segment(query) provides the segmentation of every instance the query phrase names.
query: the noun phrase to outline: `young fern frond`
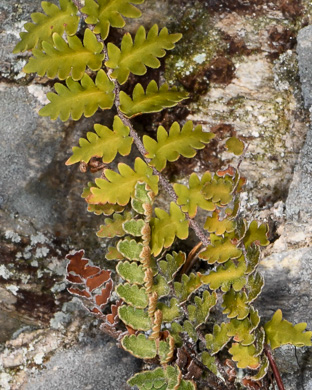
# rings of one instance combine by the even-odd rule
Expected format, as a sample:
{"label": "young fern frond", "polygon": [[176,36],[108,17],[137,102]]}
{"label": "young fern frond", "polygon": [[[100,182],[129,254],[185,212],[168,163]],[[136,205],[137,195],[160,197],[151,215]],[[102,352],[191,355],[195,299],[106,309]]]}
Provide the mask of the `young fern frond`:
{"label": "young fern frond", "polygon": [[105,65],[113,70],[111,77],[118,80],[119,84],[124,84],[128,79],[130,72],[136,75],[144,75],[147,71],[146,66],[152,68],[156,68],[160,67],[160,62],[158,58],[164,57],[166,53],[165,49],[170,50],[174,48],[174,43],[181,39],[182,35],[180,34],[168,34],[168,30],[164,28],[158,33],[158,26],[154,25],[149,31],[147,35],[144,27],[140,26],[135,36],[134,43],[130,34],[126,32],[121,42],[121,49],[112,43],[108,43],[107,48],[109,60],[105,62]]}
{"label": "young fern frond", "polygon": [[52,36],[52,42],[42,42],[42,49],[33,49],[32,53],[33,55],[23,70],[26,73],[38,73],[39,76],[43,76],[46,74],[48,78],[53,78],[57,76],[60,80],[64,80],[70,75],[74,81],[80,80],[85,73],[87,67],[94,71],[100,70],[104,59],[103,48],[103,43],[97,41],[96,37],[91,30],[86,29],[84,35],[83,42],[76,36],[67,36],[67,43],[60,34],[54,33]]}

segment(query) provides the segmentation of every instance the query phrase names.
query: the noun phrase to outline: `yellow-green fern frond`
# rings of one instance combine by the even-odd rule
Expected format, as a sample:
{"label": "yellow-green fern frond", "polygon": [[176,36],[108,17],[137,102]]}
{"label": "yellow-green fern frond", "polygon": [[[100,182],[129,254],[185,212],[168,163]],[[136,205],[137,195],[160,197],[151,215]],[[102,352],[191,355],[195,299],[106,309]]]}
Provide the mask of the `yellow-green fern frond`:
{"label": "yellow-green fern frond", "polygon": [[145,91],[141,84],[138,83],[134,88],[132,98],[122,91],[120,93],[120,102],[121,104],[120,109],[126,116],[130,118],[141,114],[148,113],[158,112],[165,108],[172,107],[188,97],[188,93],[182,91],[178,91],[176,87],[169,89],[168,83],[161,85],[159,89],[155,80],[152,80],[148,85],[145,93]]}
{"label": "yellow-green fern frond", "polygon": [[88,163],[92,157],[101,157],[104,163],[109,163],[114,160],[118,151],[123,156],[127,155],[130,153],[133,140],[129,135],[130,129],[124,125],[119,117],[115,116],[113,124],[113,131],[107,127],[99,124],[95,124],[94,127],[96,133],[92,132],[87,132],[87,139],[83,138],[80,138],[79,143],[80,147],[73,147],[73,155],[66,161],[66,165],[70,165],[81,161]]}
{"label": "yellow-green fern frond", "polygon": [[146,66],[153,68],[158,68],[160,65],[158,58],[164,57],[166,53],[165,49],[170,50],[174,48],[174,43],[181,39],[182,35],[180,34],[168,34],[167,28],[163,28],[158,35],[158,26],[155,24],[149,31],[147,35],[144,27],[140,26],[135,36],[134,43],[130,34],[131,33],[126,33],[123,37],[121,44],[121,49],[112,43],[108,43],[107,47],[109,60],[104,64],[108,67],[114,69],[110,77],[116,78],[121,85],[126,82],[129,76],[130,72],[136,75],[144,75],[147,71]]}
{"label": "yellow-green fern frond", "polygon": [[83,114],[87,117],[89,117],[93,115],[99,107],[102,109],[110,109],[113,105],[115,94],[113,93],[114,85],[108,78],[106,74],[102,69],[97,74],[95,82],[85,73],[80,83],[75,81],[70,76],[66,81],[67,87],[59,83],[54,84],[57,94],[48,92],[47,97],[51,102],[39,111],[40,116],[50,116],[53,121],[59,116],[62,121],[66,121],[71,116],[74,121],[80,119]]}
{"label": "yellow-green fern frond", "polygon": [[100,69],[104,58],[103,49],[103,44],[97,41],[96,37],[91,30],[86,29],[84,35],[83,44],[77,36],[67,37],[68,44],[59,34],[54,33],[52,37],[53,42],[42,42],[42,47],[43,51],[38,49],[33,50],[34,57],[31,57],[28,63],[23,69],[25,73],[38,73],[39,76],[43,76],[46,74],[48,78],[53,78],[57,76],[60,80],[65,80],[70,74],[73,80],[80,80],[83,76],[87,66],[92,70],[96,71]]}
{"label": "yellow-green fern frond", "polygon": [[149,163],[154,166],[159,171],[163,170],[166,167],[167,161],[176,161],[181,155],[188,158],[191,158],[195,156],[197,150],[204,148],[207,143],[216,136],[212,133],[209,133],[202,131],[202,127],[199,125],[194,128],[192,121],[188,121],[181,129],[179,124],[176,122],[173,123],[168,133],[163,126],[159,126],[157,132],[157,141],[146,135],[143,136],[143,142],[147,153],[146,157],[153,160]]}
{"label": "yellow-green fern frond", "polygon": [[95,25],[94,30],[95,34],[101,34],[101,38],[105,40],[109,34],[110,26],[118,28],[124,27],[125,23],[123,16],[129,18],[137,18],[141,16],[141,11],[132,4],[142,4],[145,0],[97,0],[97,2],[93,0],[86,0],[84,6],[81,11],[87,15],[86,23]]}
{"label": "yellow-green fern frond", "polygon": [[152,252],[155,256],[159,255],[159,254],[164,247],[167,248],[171,246],[175,238],[186,239],[189,233],[188,226],[189,224],[185,217],[184,213],[180,209],[174,202],[170,202],[170,210],[169,214],[165,211],[159,208],[155,209],[156,218],[152,219]]}
{"label": "yellow-green fern frond", "polygon": [[117,203],[120,205],[125,205],[129,202],[130,198],[134,193],[136,183],[139,181],[145,182],[152,190],[156,195],[158,192],[158,176],[153,176],[151,167],[150,169],[142,159],[137,158],[134,165],[134,169],[123,163],[118,164],[119,173],[109,169],[104,170],[106,179],[96,179],[96,183],[97,187],[90,188],[91,194],[87,199],[88,203],[94,204]]}
{"label": "yellow-green fern frond", "polygon": [[20,37],[21,39],[15,47],[13,53],[22,52],[26,50],[30,50],[36,47],[40,47],[42,41],[51,41],[51,36],[55,33],[62,35],[65,30],[68,35],[73,35],[77,30],[79,18],[76,14],[77,12],[77,7],[69,0],[60,0],[60,9],[54,4],[44,1],[40,3],[45,14],[37,12],[30,15],[34,23],[27,23],[23,26],[27,32],[21,32]]}
{"label": "yellow-green fern frond", "polygon": [[196,216],[198,207],[208,211],[212,211],[215,210],[215,204],[211,200],[207,200],[203,194],[202,191],[206,183],[209,183],[211,180],[211,174],[207,171],[200,180],[196,173],[192,173],[189,179],[189,188],[183,185],[178,183],[174,184],[174,189],[178,197],[177,204],[182,206],[182,210],[189,213],[190,217],[192,218]]}

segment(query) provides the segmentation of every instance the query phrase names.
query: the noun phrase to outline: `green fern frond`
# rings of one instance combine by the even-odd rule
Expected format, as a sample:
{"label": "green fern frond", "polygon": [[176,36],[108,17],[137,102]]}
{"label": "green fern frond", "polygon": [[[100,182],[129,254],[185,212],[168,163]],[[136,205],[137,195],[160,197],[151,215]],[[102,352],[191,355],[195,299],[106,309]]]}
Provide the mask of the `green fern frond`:
{"label": "green fern frond", "polygon": [[110,109],[113,105],[115,96],[114,92],[114,84],[108,78],[105,72],[101,69],[97,74],[95,82],[85,73],[80,83],[75,81],[70,77],[66,80],[67,87],[59,83],[54,84],[57,94],[51,92],[46,95],[50,102],[38,112],[42,116],[49,116],[53,121],[59,116],[62,121],[66,121],[71,116],[74,121],[80,119],[83,114],[87,117],[92,116],[100,106],[101,109]]}
{"label": "green fern frond", "polygon": [[[108,204],[88,204],[88,206],[87,210],[97,215],[110,215],[114,213],[119,213],[123,211],[124,207],[117,204],[112,204],[106,203]],[[82,198],[87,199],[91,194],[91,188],[96,186],[96,184],[89,181],[87,187],[85,187],[81,196]]]}
{"label": "green fern frond", "polygon": [[165,108],[172,107],[188,97],[188,93],[182,91],[178,91],[176,87],[169,89],[168,83],[162,84],[159,89],[155,80],[152,80],[148,85],[145,93],[145,91],[141,84],[138,83],[134,88],[132,98],[123,91],[120,92],[120,109],[129,118],[146,113],[159,112]]}
{"label": "green fern frond", "polygon": [[268,237],[267,239],[269,229],[267,224],[266,223],[260,224],[258,227],[258,222],[254,220],[254,221],[251,222],[244,238],[244,243],[247,249],[253,242],[257,245],[265,246],[269,245]]}
{"label": "green fern frond", "polygon": [[174,48],[174,43],[181,39],[182,35],[180,34],[168,34],[167,28],[163,28],[158,34],[158,26],[155,24],[149,31],[147,35],[144,27],[140,26],[133,41],[130,33],[126,33],[123,37],[121,44],[121,49],[112,43],[108,43],[107,47],[109,60],[105,62],[105,65],[113,70],[111,77],[118,80],[119,84],[124,84],[128,79],[130,72],[136,75],[144,75],[147,71],[146,66],[153,68],[158,68],[160,65],[158,58],[164,57],[166,53],[165,49],[170,50]]}
{"label": "green fern frond", "polygon": [[189,223],[185,218],[184,214],[174,202],[170,202],[170,210],[169,214],[165,211],[159,208],[155,209],[156,218],[152,218],[152,235],[151,246],[152,252],[155,256],[159,255],[162,249],[170,247],[176,237],[183,240],[187,238],[189,231],[188,227]]}
{"label": "green fern frond", "polygon": [[138,336],[134,335],[127,336],[129,335],[124,336],[121,342],[123,348],[127,351],[131,353],[132,355],[141,359],[151,359],[156,357],[157,351],[156,341],[151,339],[147,339],[144,334],[139,334]]}
{"label": "green fern frond", "polygon": [[122,16],[129,18],[139,18],[141,15],[141,11],[132,4],[142,4],[145,0],[97,0],[97,2],[93,0],[86,0],[84,6],[81,11],[87,15],[86,23],[89,24],[95,25],[94,30],[95,34],[101,34],[101,38],[105,40],[109,34],[110,26],[117,28],[122,28],[126,24]]}
{"label": "green fern frond", "polygon": [[166,280],[162,275],[158,274],[154,279],[152,290],[152,292],[156,292],[159,299],[160,298],[166,296],[170,293],[170,288]]}
{"label": "green fern frond", "polygon": [[125,126],[119,117],[115,116],[113,124],[113,131],[107,127],[99,124],[95,124],[94,127],[96,133],[90,132],[87,133],[87,139],[83,138],[80,138],[79,143],[80,147],[72,147],[73,155],[66,161],[66,165],[70,165],[81,161],[88,163],[92,157],[100,157],[104,163],[111,163],[115,158],[117,153],[119,153],[123,156],[129,155],[133,141],[133,138],[129,136],[129,128]]}
{"label": "green fern frond", "polygon": [[231,348],[229,349],[229,353],[231,354],[234,361],[237,362],[237,367],[240,368],[246,368],[255,369],[259,368],[260,364],[260,360],[258,356],[257,355],[257,350],[255,346],[253,344],[248,346],[244,346],[238,343],[233,343]]}
{"label": "green fern frond", "polygon": [[226,218],[222,220],[219,219],[219,210],[216,210],[212,215],[212,216],[207,217],[204,227],[209,233],[213,233],[217,235],[222,235],[226,232],[232,232],[235,228],[235,222]]}
{"label": "green fern frond", "polygon": [[173,123],[168,133],[163,126],[159,126],[157,132],[157,141],[146,135],[143,136],[143,142],[148,154],[145,156],[151,160],[150,164],[156,167],[159,172],[166,167],[167,161],[176,161],[181,155],[188,158],[194,157],[197,151],[204,148],[206,144],[216,136],[212,133],[209,133],[202,131],[202,127],[199,125],[194,128],[192,121],[188,121],[181,129],[179,124],[176,122]]}
{"label": "green fern frond", "polygon": [[185,274],[182,275],[181,282],[174,282],[174,286],[175,292],[176,295],[179,300],[180,304],[186,301],[202,284],[199,275],[192,273],[189,276]]}
{"label": "green fern frond", "polygon": [[197,215],[197,206],[205,210],[210,211],[215,210],[215,204],[211,201],[206,199],[203,194],[202,191],[206,183],[211,181],[211,176],[210,172],[205,172],[200,180],[196,173],[192,173],[189,179],[189,187],[181,184],[175,183],[173,187],[175,191],[178,198],[177,200],[177,204],[182,206],[182,210],[185,212],[188,212],[190,217],[193,218]]}
{"label": "green fern frond", "polygon": [[136,158],[134,166],[134,170],[124,163],[119,163],[118,166],[119,173],[109,169],[105,169],[104,172],[106,179],[95,179],[97,187],[90,188],[91,194],[87,199],[88,203],[95,204],[116,203],[120,205],[125,205],[129,202],[130,198],[134,193],[136,183],[139,181],[147,183],[154,193],[158,194],[158,176],[153,176],[151,168],[147,166],[143,160],[139,158]]}
{"label": "green fern frond", "polygon": [[215,355],[217,353],[230,341],[231,337],[231,336],[228,335],[228,331],[229,323],[221,323],[221,326],[215,324],[213,328],[213,333],[211,334],[206,334],[205,336],[207,349],[211,352],[211,355]]}
{"label": "green fern frond", "polygon": [[131,306],[125,305],[122,306],[118,308],[118,315],[121,320],[127,325],[131,327],[136,330],[139,330],[146,331],[150,330],[152,325],[149,317],[147,311],[144,311],[144,309],[138,309]]}
{"label": "green fern frond", "polygon": [[100,226],[100,230],[97,232],[97,236],[102,238],[106,238],[121,237],[125,235],[126,233],[123,227],[123,223],[130,220],[132,218],[132,214],[129,212],[127,212],[123,214],[114,214],[113,219],[109,218],[104,219],[105,224]]}
{"label": "green fern frond", "polygon": [[180,251],[179,253],[174,252],[171,254],[167,254],[166,256],[166,260],[162,260],[158,262],[160,271],[163,274],[167,281],[167,283],[173,282],[172,281],[179,270],[185,262],[186,260],[186,254]]}
{"label": "green fern frond", "polygon": [[243,320],[231,319],[231,320],[228,326],[228,330],[227,335],[233,337],[235,342],[238,342],[245,346],[250,345],[255,342],[256,336],[253,331],[258,327],[260,320],[260,316],[259,318],[258,312],[251,308],[250,317],[248,317]]}
{"label": "green fern frond", "polygon": [[144,271],[143,266],[135,262],[123,261],[124,262],[119,262],[116,267],[116,270],[119,275],[129,283],[143,285],[144,283],[145,272]]}
{"label": "green fern frond", "polygon": [[228,176],[223,177],[219,177],[216,174],[210,181],[206,183],[202,190],[202,192],[205,198],[221,206],[227,205],[231,202],[232,198],[231,194],[233,190],[234,186],[233,179]]}
{"label": "green fern frond", "polygon": [[141,242],[137,242],[137,241],[128,237],[125,238],[127,239],[121,240],[119,241],[117,245],[117,249],[119,253],[121,253],[124,258],[135,261],[142,261],[141,256],[143,248],[143,244]]}
{"label": "green fern frond", "polygon": [[[180,370],[178,366],[172,366],[168,365],[167,367],[159,367],[152,371],[144,371],[136,374],[127,381],[130,386],[137,386],[139,390],[192,390],[197,388],[193,387],[188,388],[183,384],[181,388],[182,376]],[[189,382],[188,380],[183,382]]]}
{"label": "green fern frond", "polygon": [[221,238],[212,234],[210,237],[212,245],[208,245],[204,251],[199,254],[199,258],[208,261],[209,264],[212,264],[216,262],[220,263],[224,263],[230,259],[234,259],[238,258],[242,255],[242,251],[238,248],[236,246],[232,241],[234,237],[232,233],[225,235],[225,237]]}
{"label": "green fern frond", "polygon": [[277,310],[274,314],[271,320],[267,322],[264,326],[265,333],[266,337],[266,341],[271,347],[273,349],[280,347],[282,345],[290,344],[298,347],[307,346],[311,346],[312,344],[311,337],[312,339],[312,331],[305,331],[307,324],[305,323],[301,323],[294,325],[282,318],[282,310]]}
{"label": "green fern frond", "polygon": [[103,44],[97,41],[96,37],[91,30],[86,29],[84,35],[83,44],[77,36],[67,37],[68,44],[61,35],[54,33],[52,37],[53,42],[42,42],[42,50],[34,49],[33,54],[28,63],[23,70],[26,73],[38,73],[39,76],[44,76],[45,74],[50,78],[54,78],[57,76],[60,80],[64,80],[70,75],[74,81],[80,80],[83,76],[87,66],[92,70],[96,71],[100,69],[104,58],[103,49]]}
{"label": "green fern frond", "polygon": [[36,47],[40,48],[42,41],[51,41],[51,36],[55,33],[61,35],[66,31],[67,35],[74,35],[78,29],[79,17],[76,15],[77,11],[77,7],[69,0],[60,0],[60,9],[54,4],[44,1],[41,2],[41,6],[45,14],[37,12],[30,15],[31,16],[33,23],[27,23],[23,26],[27,32],[21,32],[20,37],[21,39],[14,48],[13,53],[18,53],[27,50],[31,50]]}
{"label": "green fern frond", "polygon": [[170,301],[169,305],[166,304],[160,301],[157,305],[157,309],[161,310],[162,314],[162,321],[165,322],[170,322],[170,323],[174,320],[180,317],[183,313],[178,304],[178,302],[176,298],[172,298]]}
{"label": "green fern frond", "polygon": [[235,261],[230,260],[226,262],[224,266],[222,265],[218,266],[215,271],[210,271],[208,275],[201,275],[201,279],[204,284],[209,284],[210,289],[215,290],[219,288],[224,292],[228,292],[231,287],[236,291],[240,291],[246,283],[246,279],[245,275],[246,269],[246,264],[243,256]]}
{"label": "green fern frond", "polygon": [[148,296],[146,292],[145,288],[141,288],[137,286],[139,285],[126,283],[125,284],[121,284],[116,287],[116,291],[120,298],[126,303],[136,308],[143,309],[147,307],[148,303]]}
{"label": "green fern frond", "polygon": [[214,291],[211,295],[208,291],[204,291],[202,298],[195,296],[194,301],[195,305],[188,305],[187,308],[190,320],[193,324],[196,329],[201,325],[206,322],[209,315],[211,309],[216,305],[217,301],[217,295]]}
{"label": "green fern frond", "polygon": [[248,304],[248,299],[246,293],[242,291],[237,292],[232,289],[230,289],[223,297],[222,307],[224,307],[223,313],[226,314],[228,318],[237,318],[238,320],[242,320],[246,318],[250,311],[250,307]]}

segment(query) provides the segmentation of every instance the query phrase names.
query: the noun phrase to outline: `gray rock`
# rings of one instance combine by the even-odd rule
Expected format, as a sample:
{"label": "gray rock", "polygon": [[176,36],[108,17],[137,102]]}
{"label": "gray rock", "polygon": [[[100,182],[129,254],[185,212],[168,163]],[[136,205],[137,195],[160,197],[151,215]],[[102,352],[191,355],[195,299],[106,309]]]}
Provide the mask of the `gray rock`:
{"label": "gray rock", "polygon": [[312,202],[312,131],[310,130],[307,135],[305,143],[298,160],[290,187],[288,197],[286,203],[286,215],[287,219],[302,222],[308,222],[312,217],[312,210],[311,206]]}
{"label": "gray rock", "polygon": [[312,60],[312,25],[306,27],[299,31],[297,39],[297,50],[299,66],[300,82],[301,80],[303,98],[304,98],[305,107],[308,108],[312,105],[312,70],[311,66]]}
{"label": "gray rock", "polygon": [[107,337],[99,335],[94,339],[87,339],[84,344],[79,344],[68,350],[59,351],[50,359],[46,365],[46,369],[38,373],[25,384],[22,388],[24,390],[61,390],[67,390],[71,389],[80,390],[125,390],[131,388],[125,383],[140,367],[140,361],[124,351],[117,348],[116,343]]}
{"label": "gray rock", "polygon": [[[261,295],[256,302],[256,306],[259,310],[265,321],[270,319],[277,309],[281,309],[284,318],[294,324],[305,322],[307,323],[307,330],[312,330],[312,324],[311,302],[312,298],[312,272],[311,268],[312,254],[312,248],[303,248],[279,253],[275,253],[267,257],[261,262],[260,269],[265,279],[265,285]],[[285,385],[288,390],[307,389],[311,388],[312,348],[296,348],[292,346],[284,346],[274,351],[274,354]]]}

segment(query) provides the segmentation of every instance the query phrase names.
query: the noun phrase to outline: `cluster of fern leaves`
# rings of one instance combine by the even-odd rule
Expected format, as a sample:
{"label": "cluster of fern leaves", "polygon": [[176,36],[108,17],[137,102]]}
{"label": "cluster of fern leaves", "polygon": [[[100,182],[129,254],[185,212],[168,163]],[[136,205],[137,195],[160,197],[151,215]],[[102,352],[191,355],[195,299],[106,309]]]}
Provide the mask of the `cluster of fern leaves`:
{"label": "cluster of fern leaves", "polygon": [[[60,7],[48,2],[42,2],[43,13],[32,13],[32,22],[26,24],[14,52],[31,51],[32,55],[24,69],[25,73],[34,73],[63,81],[54,85],[55,92],[46,94],[50,102],[38,114],[63,121],[92,116],[98,109],[107,110],[115,106],[116,114],[111,128],[98,124],[80,140],[66,164],[82,163],[87,164],[100,158],[107,167],[118,155],[129,156],[134,143],[142,154],[131,167],[124,163],[119,163],[117,172],[106,167],[94,183],[88,183],[82,194],[88,204],[88,211],[107,218],[96,235],[114,240],[105,258],[116,263],[115,269],[120,282],[114,287],[111,271],[99,268],[83,257],[83,249],[68,255],[67,281],[71,283],[70,292],[84,299],[89,310],[103,321],[101,329],[117,339],[123,348],[135,356],[150,362],[151,369],[134,375],[127,383],[142,390],[153,389],[163,390],[168,389],[193,390],[199,383],[214,388],[233,388],[237,385],[252,389],[263,388],[269,365],[270,350],[285,344],[300,346],[311,345],[311,332],[305,332],[306,324],[302,323],[294,326],[283,318],[279,309],[265,325],[253,305],[265,282],[257,269],[260,257],[260,246],[268,245],[268,226],[254,221],[248,224],[239,214],[239,194],[245,182],[237,168],[231,166],[213,173],[208,171],[199,177],[195,172],[190,176],[188,184],[170,184],[161,172],[170,163],[182,156],[191,158],[214,138],[214,134],[205,131],[190,121],[181,126],[175,121],[169,129],[159,126],[156,139],[145,135],[141,142],[129,119],[142,114],[157,112],[176,105],[187,97],[187,93],[165,83],[159,86],[153,79],[145,90],[140,83],[135,85],[132,96],[119,89],[127,81],[131,73],[140,77],[147,72],[147,68],[158,68],[167,50],[173,49],[181,34],[171,34],[155,25],[147,32],[141,25],[134,37],[125,32],[119,47],[112,43],[104,44],[111,27],[123,28],[125,24],[124,18],[137,18],[142,14],[136,6],[145,0],[86,0],[83,7],[78,1],[60,0]],[[194,230],[199,242],[189,254],[177,250],[177,240],[187,240],[190,227]],[[173,198],[166,211],[153,206],[160,184]],[[225,145],[228,151],[238,156],[244,152],[244,143],[236,138],[229,138]],[[199,208],[206,214],[204,226],[199,226],[195,219]]]}

